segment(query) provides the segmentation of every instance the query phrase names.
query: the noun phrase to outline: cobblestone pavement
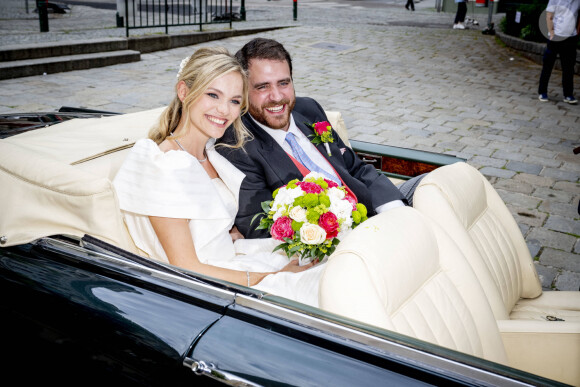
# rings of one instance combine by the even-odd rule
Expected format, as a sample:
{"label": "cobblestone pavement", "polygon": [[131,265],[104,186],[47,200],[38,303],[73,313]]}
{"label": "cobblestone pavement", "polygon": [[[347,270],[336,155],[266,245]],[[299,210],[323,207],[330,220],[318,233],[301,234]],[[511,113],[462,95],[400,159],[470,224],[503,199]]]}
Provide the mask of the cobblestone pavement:
{"label": "cobblestone pavement", "polygon": [[[405,11],[404,0],[375,1],[370,8],[353,1],[299,0],[298,21],[292,21],[292,1],[247,0],[247,22],[234,23],[234,28],[274,25],[288,25],[293,27],[260,34],[281,41],[293,55],[296,94],[315,97],[327,110],[340,110],[354,139],[462,156],[487,176],[508,206],[520,226],[536,264],[545,289],[578,290],[580,283],[580,219],[577,208],[580,197],[580,155],[574,155],[571,149],[580,146],[580,107],[562,103],[560,72],[554,71],[549,89],[550,101],[544,103],[537,100],[537,84],[541,67],[505,47],[492,36],[481,35],[481,28],[487,24],[487,15],[474,14],[481,24],[464,31],[450,29],[454,15],[435,12],[435,0],[418,2],[415,12]],[[140,62],[94,69],[0,81],[0,112],[55,110],[64,104],[126,113],[166,105],[172,94],[177,67],[182,59],[198,47],[219,44],[234,52],[253,36],[244,36],[143,55]],[[49,33],[38,34],[38,20],[32,17],[0,12],[0,22],[0,42],[2,46],[74,39],[104,38],[124,36],[124,29],[115,28],[115,11],[71,5],[71,13],[64,16],[51,15]],[[580,79],[575,75],[576,96]],[[493,15],[497,22],[502,15]]]}

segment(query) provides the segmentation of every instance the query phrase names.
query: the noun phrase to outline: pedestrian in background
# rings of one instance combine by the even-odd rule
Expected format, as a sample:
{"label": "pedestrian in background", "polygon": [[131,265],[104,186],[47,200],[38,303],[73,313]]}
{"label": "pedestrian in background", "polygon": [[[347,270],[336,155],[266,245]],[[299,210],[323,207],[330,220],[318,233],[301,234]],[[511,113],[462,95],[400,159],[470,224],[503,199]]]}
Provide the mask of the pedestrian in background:
{"label": "pedestrian in background", "polygon": [[407,0],[407,2],[405,6],[405,7],[408,11],[410,6],[411,11],[415,11],[415,8],[413,0]]}
{"label": "pedestrian in background", "polygon": [[465,27],[464,23],[467,11],[467,0],[454,0],[457,5],[457,10],[455,18],[454,23],[453,29],[465,29]]}
{"label": "pedestrian in background", "polygon": [[552,70],[558,54],[559,55],[562,69],[562,82],[564,101],[570,104],[576,104],[577,100],[573,95],[573,86],[574,68],[576,60],[576,53],[580,31],[580,21],[579,17],[580,0],[550,0],[546,9],[546,18],[548,35],[547,46],[544,52],[543,61],[543,65],[540,77],[538,92],[540,101],[548,101],[547,89]]}

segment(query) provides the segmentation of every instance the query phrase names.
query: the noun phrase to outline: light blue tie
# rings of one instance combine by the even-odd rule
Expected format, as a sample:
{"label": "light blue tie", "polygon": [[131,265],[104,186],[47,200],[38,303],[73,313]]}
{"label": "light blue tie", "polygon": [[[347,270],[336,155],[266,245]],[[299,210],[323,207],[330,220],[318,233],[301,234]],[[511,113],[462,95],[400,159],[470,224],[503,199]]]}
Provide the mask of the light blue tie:
{"label": "light blue tie", "polygon": [[340,185],[341,185],[340,179],[324,170],[311,160],[301,147],[298,144],[294,134],[289,131],[286,136],[286,140],[289,144],[292,150],[293,156],[299,161],[308,169],[311,171],[317,172],[324,175],[324,176]]}

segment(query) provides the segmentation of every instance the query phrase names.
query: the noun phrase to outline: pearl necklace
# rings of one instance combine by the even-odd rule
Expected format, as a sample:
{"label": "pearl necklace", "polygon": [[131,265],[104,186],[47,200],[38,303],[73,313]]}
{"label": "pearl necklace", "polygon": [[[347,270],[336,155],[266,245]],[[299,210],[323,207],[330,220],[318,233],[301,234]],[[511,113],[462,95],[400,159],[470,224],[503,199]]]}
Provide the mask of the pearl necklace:
{"label": "pearl necklace", "polygon": [[[206,158],[202,159],[201,160],[196,158],[198,161],[198,162],[202,163],[208,160],[207,155],[205,150],[205,148],[203,152]],[[174,140],[181,149],[182,150],[186,152],[187,152],[182,146],[178,140],[176,139],[174,139]]]}

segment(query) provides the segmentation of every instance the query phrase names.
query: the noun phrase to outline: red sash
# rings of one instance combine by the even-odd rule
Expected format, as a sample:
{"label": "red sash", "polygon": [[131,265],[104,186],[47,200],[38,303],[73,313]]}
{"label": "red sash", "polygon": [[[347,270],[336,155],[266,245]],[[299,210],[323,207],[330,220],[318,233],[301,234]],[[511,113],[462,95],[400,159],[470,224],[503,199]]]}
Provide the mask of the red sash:
{"label": "red sash", "polygon": [[[312,172],[307,168],[290,154],[291,153],[287,153],[287,154],[291,159],[297,168],[304,177],[309,173]],[[340,175],[336,171],[330,163],[329,164],[330,166],[333,170],[335,174],[340,180],[343,186],[352,197],[354,197],[357,202],[358,202],[358,200],[356,196],[352,190],[346,185]]]}

